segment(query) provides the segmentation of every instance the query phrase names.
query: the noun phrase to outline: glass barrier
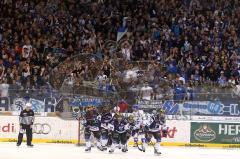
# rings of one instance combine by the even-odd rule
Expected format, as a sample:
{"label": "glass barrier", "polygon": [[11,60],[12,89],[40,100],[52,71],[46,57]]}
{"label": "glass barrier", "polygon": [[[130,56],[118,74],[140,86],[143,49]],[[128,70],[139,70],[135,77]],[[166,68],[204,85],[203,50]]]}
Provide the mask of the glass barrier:
{"label": "glass barrier", "polygon": [[163,108],[167,115],[178,115],[182,116],[186,115],[195,116],[228,116],[233,117],[240,116],[240,110],[239,95],[234,91],[228,90],[231,93],[227,93],[227,90],[222,90],[222,92],[215,87],[215,91],[204,93],[198,93],[192,92],[192,94],[187,92],[181,93],[174,91],[168,94],[162,94],[154,95],[151,90],[143,89],[120,92],[116,90],[107,90],[104,88],[82,86],[76,87],[71,87],[67,85],[60,90],[55,90],[46,88],[35,90],[37,89],[15,89],[1,90],[0,107],[0,111],[18,111],[22,110],[27,102],[31,102],[34,112],[72,112],[76,111],[81,107],[92,105],[98,107],[109,105],[113,108],[123,102],[129,107],[129,111],[131,111],[131,105],[138,104],[140,109],[144,109],[146,112],[150,112],[154,109]]}

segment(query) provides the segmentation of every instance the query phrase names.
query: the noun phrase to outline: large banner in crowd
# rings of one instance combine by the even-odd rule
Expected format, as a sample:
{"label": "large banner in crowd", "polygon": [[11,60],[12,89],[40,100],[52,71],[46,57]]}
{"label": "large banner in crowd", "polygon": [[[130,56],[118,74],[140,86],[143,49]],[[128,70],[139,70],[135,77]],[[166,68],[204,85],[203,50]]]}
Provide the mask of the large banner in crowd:
{"label": "large banner in crowd", "polygon": [[86,98],[76,97],[74,98],[70,98],[68,104],[69,106],[76,107],[85,107],[90,105],[92,106],[96,106],[96,107],[101,105],[104,101],[103,99],[97,98]]}
{"label": "large banner in crowd", "polygon": [[63,107],[63,102],[60,101],[66,99],[67,103],[65,103],[66,106],[71,107],[83,107],[91,105],[92,106],[96,106],[96,107],[108,102],[108,101],[95,97],[70,97],[64,98],[58,97],[60,98],[55,97],[39,96],[40,97],[36,96],[32,97],[0,97],[0,111],[10,111],[19,112],[24,109],[25,106],[27,102],[31,103],[32,105],[32,109],[36,112],[54,112],[56,111],[56,107]]}
{"label": "large banner in crowd", "polygon": [[[230,101],[176,101],[170,100],[166,101],[158,100],[140,100],[136,103],[140,106],[140,108],[148,110],[150,109],[163,108],[166,112],[167,115],[178,115],[182,116],[187,115],[196,116],[240,116],[240,106],[239,101],[234,100]],[[63,102],[59,102],[64,99],[61,97],[36,96],[26,99],[26,97],[17,96],[15,97],[0,97],[0,111],[15,111],[20,112],[25,106],[26,102],[30,102],[34,111],[37,112],[52,112],[56,111],[58,107],[63,107]],[[74,108],[79,107],[84,107],[89,105],[97,107],[111,102],[101,98],[93,97],[67,97],[67,104],[65,101],[65,106]]]}
{"label": "large banner in crowd", "polygon": [[28,98],[24,97],[11,97],[13,98],[7,97],[0,97],[0,111],[10,111],[19,112],[24,109],[25,106],[27,102],[31,103],[32,104],[32,108],[34,111],[35,112],[54,112],[56,107],[58,103],[58,99],[54,97],[43,97],[39,98],[35,97]]}
{"label": "large banner in crowd", "polygon": [[240,106],[238,102],[236,101],[229,102],[215,101],[175,101],[171,100],[167,101],[155,100],[141,100],[136,103],[142,108],[145,109],[150,109],[163,108],[166,112],[167,115],[190,115],[217,116],[240,116]]}

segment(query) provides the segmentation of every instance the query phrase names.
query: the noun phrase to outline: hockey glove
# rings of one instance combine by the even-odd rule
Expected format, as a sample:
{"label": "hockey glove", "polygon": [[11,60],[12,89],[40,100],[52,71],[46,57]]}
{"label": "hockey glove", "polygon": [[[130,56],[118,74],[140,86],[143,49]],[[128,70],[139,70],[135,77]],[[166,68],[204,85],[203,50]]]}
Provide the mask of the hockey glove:
{"label": "hockey glove", "polygon": [[114,131],[114,125],[110,124],[108,124],[108,130],[113,131]]}
{"label": "hockey glove", "polygon": [[167,137],[167,127],[164,127],[162,131],[162,135],[163,137]]}

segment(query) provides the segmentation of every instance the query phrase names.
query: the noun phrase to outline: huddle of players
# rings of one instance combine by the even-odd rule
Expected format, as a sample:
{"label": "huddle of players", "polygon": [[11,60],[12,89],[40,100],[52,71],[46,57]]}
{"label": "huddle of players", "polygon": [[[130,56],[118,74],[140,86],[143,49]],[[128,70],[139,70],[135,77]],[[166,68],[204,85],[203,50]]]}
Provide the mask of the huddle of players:
{"label": "huddle of players", "polygon": [[[86,145],[85,151],[87,152],[91,151],[92,144],[90,138],[92,134],[97,142],[97,148],[102,151],[106,151],[109,146],[109,153],[113,153],[116,148],[122,149],[122,152],[127,152],[128,148],[127,144],[130,137],[133,136],[134,140],[134,146],[137,147],[141,151],[145,152],[146,145],[151,141],[152,136],[155,138],[156,142],[154,146],[154,154],[161,154],[160,150],[161,134],[160,132],[162,128],[163,137],[167,135],[167,131],[165,123],[165,118],[164,111],[161,109],[157,111],[153,111],[147,119],[145,115],[142,110],[139,110],[137,105],[132,106],[133,112],[129,115],[124,114],[117,111],[113,111],[107,106],[104,107],[99,115],[97,108],[89,106],[85,110],[84,117],[81,123],[84,125],[85,129],[84,133]],[[142,139],[141,140],[141,144],[138,144],[138,138]]]}

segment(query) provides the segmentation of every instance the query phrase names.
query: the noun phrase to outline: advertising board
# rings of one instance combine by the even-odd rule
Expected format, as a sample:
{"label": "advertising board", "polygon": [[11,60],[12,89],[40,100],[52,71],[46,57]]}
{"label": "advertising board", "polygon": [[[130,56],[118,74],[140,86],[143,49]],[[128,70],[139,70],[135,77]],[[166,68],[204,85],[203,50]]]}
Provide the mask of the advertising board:
{"label": "advertising board", "polygon": [[192,122],[191,125],[191,143],[207,143],[226,144],[240,144],[240,123],[224,123],[202,122]]}

